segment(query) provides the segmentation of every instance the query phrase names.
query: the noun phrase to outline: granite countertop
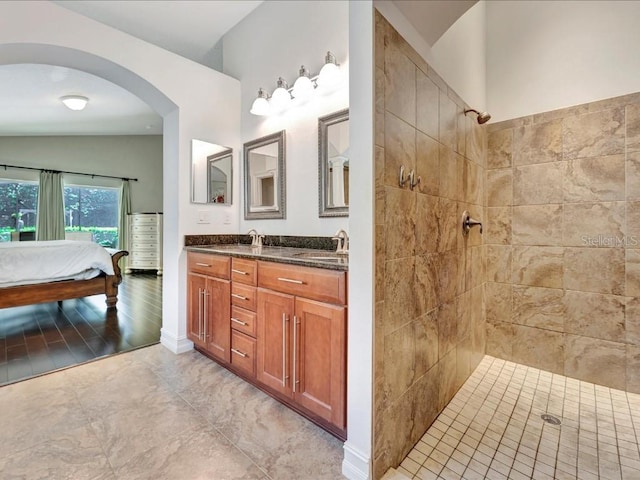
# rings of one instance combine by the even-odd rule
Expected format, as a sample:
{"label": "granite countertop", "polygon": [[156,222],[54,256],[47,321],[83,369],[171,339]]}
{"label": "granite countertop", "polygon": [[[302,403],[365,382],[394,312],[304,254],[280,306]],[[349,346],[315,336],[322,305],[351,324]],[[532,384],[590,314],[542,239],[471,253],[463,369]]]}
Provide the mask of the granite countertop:
{"label": "granite countertop", "polygon": [[307,248],[303,248],[276,246],[269,246],[255,247],[245,244],[214,244],[212,245],[193,245],[184,247],[188,251],[228,255],[234,257],[255,259],[275,262],[336,270],[344,271],[348,271],[348,255],[344,256],[337,256],[334,251]]}

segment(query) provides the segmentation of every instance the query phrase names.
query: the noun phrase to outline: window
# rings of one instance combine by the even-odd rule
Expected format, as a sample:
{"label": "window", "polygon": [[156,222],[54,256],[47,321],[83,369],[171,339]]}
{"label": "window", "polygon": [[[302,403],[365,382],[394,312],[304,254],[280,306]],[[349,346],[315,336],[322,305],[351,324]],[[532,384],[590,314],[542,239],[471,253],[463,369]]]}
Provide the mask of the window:
{"label": "window", "polygon": [[69,185],[64,187],[65,221],[65,231],[89,231],[93,233],[94,241],[105,246],[115,248],[118,243],[118,202],[119,190],[115,188],[76,186]]}
{"label": "window", "polygon": [[38,185],[38,182],[31,182],[0,179],[0,241],[11,241],[11,232],[35,232]]}
{"label": "window", "polygon": [[[65,217],[65,230],[69,232],[78,231],[92,232],[94,241],[108,247],[117,248],[118,240],[118,211],[119,192],[117,188],[94,187],[67,185],[64,189]],[[19,232],[21,239],[33,240],[35,236],[38,188],[38,183],[14,180],[0,179],[0,241],[11,241],[12,233]]]}

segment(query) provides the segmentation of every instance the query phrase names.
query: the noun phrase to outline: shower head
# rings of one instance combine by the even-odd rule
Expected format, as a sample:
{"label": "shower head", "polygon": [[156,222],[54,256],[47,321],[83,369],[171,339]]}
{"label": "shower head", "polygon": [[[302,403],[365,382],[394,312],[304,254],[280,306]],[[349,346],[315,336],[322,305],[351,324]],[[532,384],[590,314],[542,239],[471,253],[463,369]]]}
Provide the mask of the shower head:
{"label": "shower head", "polygon": [[477,120],[478,124],[482,125],[490,120],[491,116],[488,112],[480,112],[474,109],[468,109],[464,111],[464,114],[467,115],[467,113],[472,112],[476,114],[477,116]]}

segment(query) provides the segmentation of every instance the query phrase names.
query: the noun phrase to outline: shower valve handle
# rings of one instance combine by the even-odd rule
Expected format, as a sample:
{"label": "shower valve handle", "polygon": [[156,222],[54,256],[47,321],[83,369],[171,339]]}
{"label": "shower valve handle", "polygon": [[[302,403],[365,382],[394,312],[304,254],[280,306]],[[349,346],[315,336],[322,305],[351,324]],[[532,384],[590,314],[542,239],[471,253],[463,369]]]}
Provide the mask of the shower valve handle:
{"label": "shower valve handle", "polygon": [[471,227],[476,226],[480,226],[479,231],[481,235],[483,232],[483,227],[481,222],[470,217],[468,211],[464,211],[462,219],[462,227],[464,235],[468,234]]}

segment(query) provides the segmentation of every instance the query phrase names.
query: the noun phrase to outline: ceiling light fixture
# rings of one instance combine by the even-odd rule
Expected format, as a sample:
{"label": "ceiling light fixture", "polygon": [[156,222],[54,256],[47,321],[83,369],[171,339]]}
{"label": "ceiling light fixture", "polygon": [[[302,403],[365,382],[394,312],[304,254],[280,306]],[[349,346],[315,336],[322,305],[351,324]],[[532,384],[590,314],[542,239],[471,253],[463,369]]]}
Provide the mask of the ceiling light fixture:
{"label": "ceiling light fixture", "polygon": [[83,110],[86,106],[89,100],[87,97],[76,95],[70,95],[66,96],[60,97],[60,99],[64,105],[68,108],[72,110],[77,111]]}
{"label": "ceiling light fixture", "polygon": [[342,75],[335,56],[331,52],[327,52],[324,65],[318,75],[311,77],[309,70],[303,64],[300,68],[299,75],[291,89],[283,77],[278,77],[277,87],[271,96],[261,87],[258,91],[258,95],[253,102],[250,111],[253,115],[263,116],[284,111],[294,104],[298,105],[310,99],[316,90],[326,93],[336,89],[342,84]]}

